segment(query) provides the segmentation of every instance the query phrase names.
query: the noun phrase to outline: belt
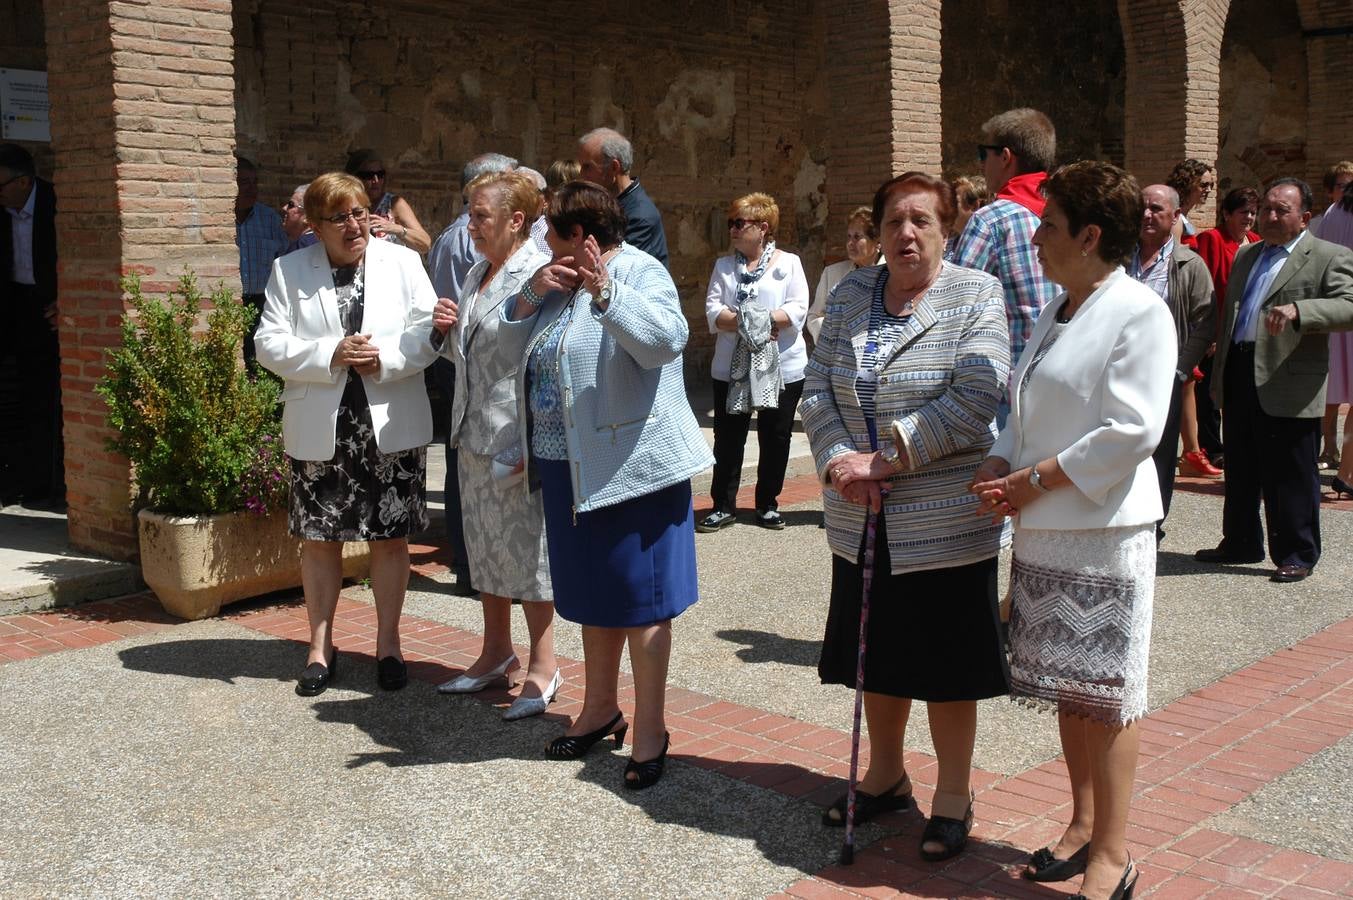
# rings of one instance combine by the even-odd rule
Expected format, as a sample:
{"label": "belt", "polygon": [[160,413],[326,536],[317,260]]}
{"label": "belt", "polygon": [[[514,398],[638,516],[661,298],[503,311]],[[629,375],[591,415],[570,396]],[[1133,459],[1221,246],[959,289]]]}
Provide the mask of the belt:
{"label": "belt", "polygon": [[1256,342],[1250,341],[1242,341],[1240,342],[1234,342],[1232,346],[1232,352],[1241,352],[1253,354],[1255,352]]}

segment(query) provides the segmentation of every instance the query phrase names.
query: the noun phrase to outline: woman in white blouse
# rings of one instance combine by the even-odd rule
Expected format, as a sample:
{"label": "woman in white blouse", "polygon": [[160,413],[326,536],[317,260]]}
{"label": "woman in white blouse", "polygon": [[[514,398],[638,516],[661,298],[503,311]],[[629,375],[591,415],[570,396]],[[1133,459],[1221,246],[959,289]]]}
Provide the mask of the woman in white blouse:
{"label": "woman in white blouse", "polygon": [[731,203],[728,224],[733,253],[716,260],[707,291],[706,314],[711,332],[717,334],[713,363],[715,462],[711,487],[713,511],[695,525],[698,532],[715,532],[733,523],[745,445],[752,413],[756,411],[759,452],[756,492],[756,524],[773,530],[785,527],[777,508],[788,459],[795,412],[802,392],[807,353],[802,331],[807,312],[809,292],[801,261],[794,254],[778,249],[774,240],[780,210],[771,196],[753,192]]}
{"label": "woman in white blouse", "polygon": [[837,284],[851,272],[858,268],[875,265],[880,261],[880,245],[877,231],[873,224],[871,206],[861,206],[852,211],[847,221],[846,259],[825,266],[821,274],[808,315],[805,329],[816,344],[818,339],[830,294]]}

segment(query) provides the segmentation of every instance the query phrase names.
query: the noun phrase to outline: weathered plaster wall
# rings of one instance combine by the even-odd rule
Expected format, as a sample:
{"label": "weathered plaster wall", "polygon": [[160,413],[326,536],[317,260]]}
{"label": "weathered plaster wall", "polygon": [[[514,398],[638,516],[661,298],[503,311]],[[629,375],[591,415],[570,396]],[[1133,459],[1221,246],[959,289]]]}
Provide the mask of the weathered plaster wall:
{"label": "weathered plaster wall", "polygon": [[811,2],[677,2],[636,8],[617,0],[591,5],[587,19],[556,16],[534,18],[509,5],[481,1],[451,5],[399,0],[378,5],[337,0],[238,0],[235,10],[239,150],[263,163],[263,196],[273,202],[316,173],[340,167],[349,150],[368,145],[384,153],[391,189],[407,197],[433,236],[459,211],[458,173],[466,158],[489,149],[505,152],[542,171],[555,158],[572,156],[577,136],[597,124],[626,131],[636,147],[635,172],[663,212],[672,266],[692,328],[688,366],[695,375],[705,371],[712,340],[703,319],[704,289],[713,260],[727,249],[726,206],[730,199],[754,189],[772,193],[781,205],[781,243],[803,255],[813,278],[820,264],[826,209],[824,192],[826,107],[819,5]]}
{"label": "weathered plaster wall", "polygon": [[975,151],[983,121],[1007,109],[1029,105],[1050,115],[1058,132],[1058,160],[1103,159],[1122,165],[1124,154],[1125,51],[1115,0],[1048,0],[1033,7],[1015,0],[945,0],[943,7],[943,165],[946,173],[980,173]]}

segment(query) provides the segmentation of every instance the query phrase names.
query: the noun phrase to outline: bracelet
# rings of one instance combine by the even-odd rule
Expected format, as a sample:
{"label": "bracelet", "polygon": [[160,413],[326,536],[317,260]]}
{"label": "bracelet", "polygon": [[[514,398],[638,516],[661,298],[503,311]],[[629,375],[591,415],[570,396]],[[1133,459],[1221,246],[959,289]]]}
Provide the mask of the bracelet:
{"label": "bracelet", "polygon": [[522,298],[533,307],[539,308],[543,302],[543,298],[534,292],[528,279],[523,286],[521,292]]}
{"label": "bracelet", "polygon": [[1048,493],[1051,489],[1043,483],[1042,477],[1035,464],[1030,467],[1030,477],[1029,475],[1030,484],[1042,493]]}

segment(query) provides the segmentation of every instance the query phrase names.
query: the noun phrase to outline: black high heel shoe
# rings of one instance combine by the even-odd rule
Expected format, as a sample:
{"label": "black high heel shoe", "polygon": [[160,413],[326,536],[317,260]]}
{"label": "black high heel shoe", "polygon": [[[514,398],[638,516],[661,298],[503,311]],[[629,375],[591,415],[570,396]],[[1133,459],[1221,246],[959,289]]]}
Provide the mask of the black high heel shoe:
{"label": "black high heel shoe", "polygon": [[1083,873],[1087,867],[1090,844],[1087,842],[1067,859],[1057,859],[1049,846],[1034,852],[1031,856],[1029,863],[1023,873],[1024,878],[1037,882],[1051,882],[1068,880]]}
{"label": "black high heel shoe", "polygon": [[1342,481],[1337,475],[1332,478],[1331,487],[1334,492],[1334,499],[1337,501],[1343,498],[1341,496],[1346,494],[1353,498],[1353,487]]}
{"label": "black high heel shoe", "polygon": [[623,742],[629,724],[621,724],[619,728],[614,727],[622,721],[622,713],[617,712],[611,721],[600,728],[586,734],[575,736],[561,736],[553,740],[545,749],[546,758],[562,761],[581,758],[598,742],[609,736],[614,735],[615,750],[623,747]]}
{"label": "black high heel shoe", "polygon": [[[647,788],[658,782],[663,775],[670,742],[670,732],[665,732],[663,747],[657,758],[641,762],[633,758],[627,763],[624,773],[624,784],[626,788],[634,790]],[[632,772],[636,776],[633,780],[629,777]]]}
{"label": "black high heel shoe", "polygon": [[[1131,900],[1134,892],[1138,877],[1138,873],[1130,857],[1119,884],[1108,900]],[[1077,893],[1068,900],[1089,900],[1083,894]]]}
{"label": "black high heel shoe", "polygon": [[311,663],[305,667],[298,679],[295,690],[298,695],[307,697],[319,695],[326,690],[330,682],[336,678],[338,653],[335,646],[327,666],[322,663]]}

